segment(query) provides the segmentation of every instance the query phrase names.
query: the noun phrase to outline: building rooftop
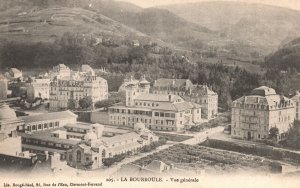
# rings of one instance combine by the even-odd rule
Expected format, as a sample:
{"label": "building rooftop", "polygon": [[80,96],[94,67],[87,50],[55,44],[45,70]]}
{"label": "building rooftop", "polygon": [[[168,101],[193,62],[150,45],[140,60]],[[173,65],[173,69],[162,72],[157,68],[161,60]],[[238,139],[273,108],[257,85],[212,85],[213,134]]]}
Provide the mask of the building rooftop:
{"label": "building rooftop", "polygon": [[4,104],[0,104],[0,121],[14,120],[18,119],[17,118],[15,111],[8,106],[9,105]]}
{"label": "building rooftop", "polygon": [[175,101],[180,99],[182,102],[183,100],[180,96],[176,95],[160,94],[143,94],[145,95],[140,95],[135,98],[135,100],[144,101],[162,102],[175,102]]}
{"label": "building rooftop", "polygon": [[216,93],[206,85],[194,85],[194,87],[192,89],[192,93],[198,95],[216,95]]}
{"label": "building rooftop", "polygon": [[165,166],[169,166],[167,165],[161,161],[155,160],[153,160],[150,164],[145,167],[145,169],[160,173],[161,173],[161,169]]}
{"label": "building rooftop", "polygon": [[77,115],[68,110],[66,111],[58,112],[54,112],[42,114],[30,116],[23,116],[19,118],[23,120],[24,120],[25,123],[30,123],[34,122],[47,121],[52,120],[63,119],[73,117],[77,118]]}
{"label": "building rooftop", "polygon": [[18,132],[18,135],[22,137],[23,138],[29,138],[43,141],[48,142],[50,142],[60,144],[75,145],[80,142],[80,140],[64,139],[60,139],[56,137],[52,137],[51,134],[51,132],[47,131],[39,131],[41,132],[36,132],[32,134],[22,133],[23,132]]}
{"label": "building rooftop", "polygon": [[189,102],[172,103],[162,102],[163,103],[159,103],[158,106],[154,105],[155,106],[144,106],[130,107],[119,105],[113,106],[108,108],[113,109],[115,108],[124,109],[140,110],[145,111],[158,110],[169,111],[173,111],[177,112],[184,111],[190,109],[197,108],[201,108],[201,105],[195,103]]}
{"label": "building rooftop", "polygon": [[[92,129],[93,124],[86,123],[82,122],[79,122],[75,124],[68,124],[63,127],[68,128],[76,128],[81,129],[88,130]],[[103,132],[107,132],[111,133],[122,134],[127,133],[130,131],[128,130],[120,129],[112,127],[104,126],[104,128]]]}
{"label": "building rooftop", "polygon": [[257,88],[253,90],[252,89],[251,95],[267,96],[272,95],[276,95],[276,91],[272,88],[266,87],[267,86],[262,86],[258,88]]}
{"label": "building rooftop", "polygon": [[128,140],[136,139],[140,138],[140,135],[135,132],[128,132],[130,133],[121,134],[123,135],[118,135],[111,137],[102,137],[102,140],[108,144],[112,144]]}
{"label": "building rooftop", "polygon": [[253,105],[254,104],[261,105],[265,105],[271,107],[271,109],[276,108],[288,107],[292,107],[293,105],[293,101],[285,96],[276,94],[275,90],[271,88],[263,86],[253,90],[250,95],[244,96],[234,101],[234,103],[244,103]]}
{"label": "building rooftop", "polygon": [[15,74],[22,74],[22,72],[16,68],[11,68],[10,71],[11,71]]}
{"label": "building rooftop", "polygon": [[154,84],[154,87],[178,87],[176,88],[186,86],[191,86],[194,84],[188,79],[170,79],[163,78],[156,80]]}

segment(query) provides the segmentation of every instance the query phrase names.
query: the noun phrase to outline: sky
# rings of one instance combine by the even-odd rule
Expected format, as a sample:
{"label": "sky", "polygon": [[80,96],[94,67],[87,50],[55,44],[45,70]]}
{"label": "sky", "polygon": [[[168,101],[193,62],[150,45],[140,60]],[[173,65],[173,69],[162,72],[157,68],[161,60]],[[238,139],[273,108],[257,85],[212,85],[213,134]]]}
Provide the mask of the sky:
{"label": "sky", "polygon": [[[215,0],[117,0],[119,1],[123,1],[130,2],[139,6],[144,7],[149,7],[161,5],[173,4],[177,4],[190,2],[194,2],[213,1],[217,1]],[[224,1],[232,1],[243,2],[256,3],[260,3],[277,6],[289,8],[293,9],[300,10],[300,0],[221,0]]]}

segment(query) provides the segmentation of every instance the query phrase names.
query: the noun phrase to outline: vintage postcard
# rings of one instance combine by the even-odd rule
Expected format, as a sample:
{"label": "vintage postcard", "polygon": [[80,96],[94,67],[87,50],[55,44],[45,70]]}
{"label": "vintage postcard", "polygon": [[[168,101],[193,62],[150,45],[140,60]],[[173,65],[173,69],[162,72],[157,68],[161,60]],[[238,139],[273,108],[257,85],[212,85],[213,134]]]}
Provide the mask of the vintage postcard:
{"label": "vintage postcard", "polygon": [[276,187],[300,188],[300,19],[300,1],[295,0],[87,0],[0,0],[0,187],[10,188],[107,187],[159,187],[236,188]]}

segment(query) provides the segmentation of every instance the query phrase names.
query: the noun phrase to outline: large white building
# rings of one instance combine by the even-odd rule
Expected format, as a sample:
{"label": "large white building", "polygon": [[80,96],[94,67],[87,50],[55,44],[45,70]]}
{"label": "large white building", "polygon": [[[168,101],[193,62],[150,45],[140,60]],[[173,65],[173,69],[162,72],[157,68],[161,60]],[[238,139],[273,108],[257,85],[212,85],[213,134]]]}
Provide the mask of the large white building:
{"label": "large white building", "polygon": [[49,96],[50,90],[50,79],[44,78],[34,78],[31,83],[27,84],[27,98],[32,101],[36,98],[49,99],[50,95]]}
{"label": "large white building", "polygon": [[8,89],[7,80],[4,76],[0,75],[0,100],[6,99],[7,97],[7,91]]}
{"label": "large white building", "polygon": [[183,98],[177,95],[167,94],[149,94],[150,84],[144,77],[138,82],[134,81],[130,83],[127,83],[126,90],[126,105],[113,106],[109,108],[109,123],[113,125],[129,127],[133,127],[135,123],[139,122],[143,122],[149,129],[157,130],[176,131],[184,130],[184,129],[200,123],[201,121],[201,106],[195,103],[185,101]]}
{"label": "large white building", "polygon": [[296,91],[296,93],[291,99],[294,101],[295,105],[295,118],[296,120],[300,120],[299,111],[300,113],[300,104],[299,106],[300,102],[300,95],[299,91]]}
{"label": "large white building", "polygon": [[278,140],[282,139],[285,135],[285,134],[293,123],[295,114],[295,106],[293,101],[281,95],[276,94],[275,90],[268,87],[263,86],[253,90],[250,95],[244,96],[232,102],[232,110],[231,136],[237,138],[249,140],[256,140],[267,139],[269,135],[269,132],[272,127],[276,127],[279,131]]}
{"label": "large white building", "polygon": [[208,119],[208,120],[213,118],[217,115],[218,111],[218,94],[216,93],[210,88],[206,85],[195,85],[188,79],[170,79],[160,78],[162,79],[155,80],[152,91],[151,92],[155,94],[173,94],[178,95],[182,97],[187,101],[193,102],[201,105],[202,114],[202,118],[204,119]]}
{"label": "large white building", "polygon": [[149,130],[145,128],[145,125],[141,123],[136,123],[134,131],[130,132],[111,137],[106,137],[102,135],[105,128],[103,125],[96,124],[91,127],[84,136],[82,141],[76,145],[71,149],[67,151],[67,161],[70,166],[78,168],[86,168],[87,165],[91,169],[95,169],[99,168],[103,166],[103,160],[107,158],[111,158],[117,155],[124,154],[133,153],[137,153],[139,149],[146,145],[149,145],[153,142],[158,141],[158,137],[153,133]]}
{"label": "large white building", "polygon": [[101,77],[95,76],[92,70],[89,66],[83,66],[82,69],[88,72],[70,72],[70,76],[66,76],[69,69],[63,68],[63,74],[56,77],[51,80],[50,87],[50,99],[49,110],[55,110],[68,109],[70,100],[75,101],[75,108],[79,108],[79,100],[85,97],[91,97],[93,104],[94,104],[98,101],[104,100],[108,98],[108,85],[106,80]]}
{"label": "large white building", "polygon": [[70,78],[71,74],[71,69],[65,65],[64,64],[60,64],[56,66],[55,66],[51,72],[50,70],[50,74],[49,74],[51,78],[52,79],[56,78],[59,79],[66,78]]}

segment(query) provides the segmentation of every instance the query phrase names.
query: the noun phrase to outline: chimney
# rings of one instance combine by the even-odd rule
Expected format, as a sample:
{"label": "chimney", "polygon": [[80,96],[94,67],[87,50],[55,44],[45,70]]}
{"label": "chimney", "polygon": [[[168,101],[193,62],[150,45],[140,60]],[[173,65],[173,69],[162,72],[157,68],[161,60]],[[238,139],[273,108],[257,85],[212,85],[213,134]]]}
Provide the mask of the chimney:
{"label": "chimney", "polygon": [[48,161],[49,157],[49,155],[48,151],[44,151],[45,155],[45,161]]}
{"label": "chimney", "polygon": [[11,134],[13,138],[17,137],[17,131],[15,130],[14,129],[11,133]]}

